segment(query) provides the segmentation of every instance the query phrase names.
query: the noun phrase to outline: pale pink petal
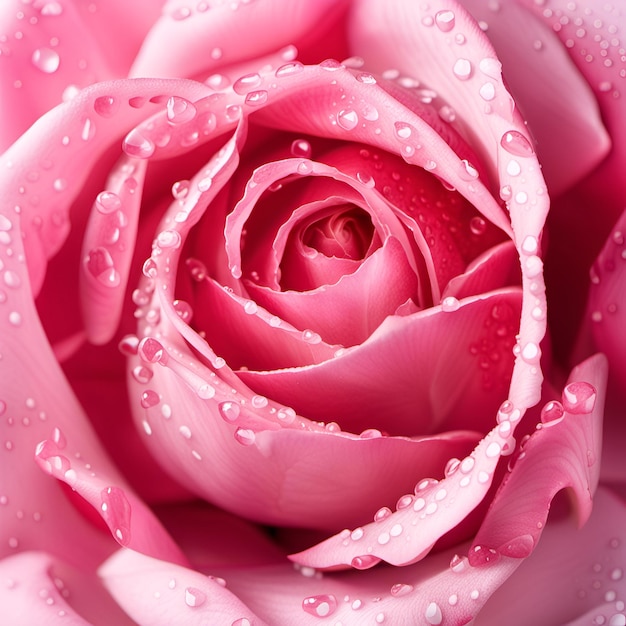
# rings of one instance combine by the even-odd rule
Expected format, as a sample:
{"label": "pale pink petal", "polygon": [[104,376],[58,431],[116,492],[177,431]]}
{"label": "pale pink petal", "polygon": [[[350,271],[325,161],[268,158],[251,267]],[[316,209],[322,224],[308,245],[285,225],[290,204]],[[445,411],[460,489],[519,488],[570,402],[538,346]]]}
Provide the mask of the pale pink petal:
{"label": "pale pink petal", "polygon": [[608,238],[593,267],[588,309],[592,333],[596,346],[606,354],[610,364],[611,377],[616,381],[618,389],[624,390],[626,383],[626,247],[626,211],[624,211]]}
{"label": "pale pink petal", "polygon": [[[6,245],[0,248],[5,280],[9,276],[10,289],[6,294],[0,323],[3,333],[3,357],[0,361],[3,454],[11,469],[10,475],[3,473],[1,490],[5,505],[1,507],[3,540],[2,554],[10,553],[17,549],[48,549],[74,561],[78,559],[91,564],[111,551],[112,543],[96,527],[82,519],[71,501],[62,496],[59,485],[51,476],[65,482],[98,511],[117,541],[133,548],[181,561],[182,555],[145,504],[131,491],[105,454],[61,371],[44,334],[32,298],[19,221],[12,230],[11,255]],[[66,530],[71,527],[73,531],[70,536]],[[28,523],[21,521],[27,515]]]}
{"label": "pale pink petal", "polygon": [[[434,9],[430,5],[411,2],[380,3],[375,0],[363,0],[357,3],[351,24],[351,35],[354,51],[364,57],[367,64],[377,71],[393,68],[420,81],[440,94],[456,112],[459,127],[498,182],[501,197],[507,201],[516,245],[522,258],[523,284],[525,295],[520,327],[520,344],[537,346],[545,333],[545,316],[533,317],[532,312],[538,309],[546,310],[541,261],[538,255],[540,234],[547,214],[548,200],[538,161],[523,121],[502,81],[501,65],[487,37],[459,3],[450,1],[443,2]],[[512,378],[510,396],[514,404],[523,410],[538,401],[542,377],[536,367],[518,357]],[[473,203],[482,211],[481,202],[477,197]],[[387,37],[387,32],[394,32],[394,38]]]}
{"label": "pale pink petal", "polygon": [[475,622],[476,626],[490,626],[494,624],[509,624],[513,626],[525,626],[530,623],[543,624],[567,624],[574,626],[593,624],[615,625],[625,623],[626,577],[624,570],[626,538],[626,508],[623,500],[601,486],[595,496],[591,517],[581,529],[576,527],[572,520],[562,516],[551,516],[538,545],[532,554],[507,581],[503,583],[486,604]]}
{"label": "pale pink petal", "polygon": [[[626,106],[624,98],[624,80],[622,48],[626,31],[626,10],[618,3],[597,4],[592,0],[584,0],[573,4],[563,0],[556,0],[547,7],[541,7],[531,0],[517,0],[542,20],[548,28],[555,32],[568,52],[573,63],[586,80],[596,97],[602,118],[610,137],[611,145],[610,153],[590,181],[594,200],[600,206],[606,205],[603,212],[616,218],[624,206],[625,196],[624,184],[620,184],[626,165]],[[581,113],[589,115],[589,108],[583,108]]]}
{"label": "pale pink petal", "polygon": [[31,626],[35,624],[79,626],[102,623],[129,625],[133,624],[104,589],[95,574],[91,571],[70,565],[51,555],[43,552],[22,552],[16,555],[7,557],[0,561],[0,602],[4,622],[13,626]]}
{"label": "pale pink petal", "polygon": [[[539,17],[516,2],[502,3],[495,12],[487,0],[473,0],[463,4],[475,18],[488,26],[487,34],[503,65],[503,74],[536,142],[538,157],[551,194],[558,194],[577,182],[597,166],[610,150],[611,141],[604,127],[594,92],[576,66],[558,34]],[[578,32],[570,41],[580,39]],[[550,4],[549,11],[554,10],[554,4]],[[582,17],[583,11],[579,8],[578,12]],[[574,28],[584,27],[582,23]],[[591,24],[592,19],[585,17]]]}
{"label": "pale pink petal", "polygon": [[61,103],[65,96],[73,96],[76,90],[112,77],[106,57],[96,44],[81,16],[77,3],[58,0],[38,0],[26,3],[16,0],[7,0],[0,5],[0,89],[2,96],[0,114],[0,153],[21,135],[35,120],[55,106]]}
{"label": "pale pink petal", "polygon": [[110,175],[104,189],[97,197],[92,208],[84,237],[79,282],[83,314],[88,340],[95,344],[105,344],[112,338],[118,327],[122,312],[131,263],[135,247],[147,162],[134,158],[123,157]]}
{"label": "pale pink petal", "polygon": [[181,623],[200,626],[209,623],[239,626],[262,626],[266,623],[259,618],[224,585],[223,579],[205,575],[193,570],[129,550],[122,549],[112,556],[98,570],[103,583],[119,604],[134,621],[143,624],[164,624]]}
{"label": "pale pink petal", "polygon": [[[3,185],[0,191],[3,209],[3,227],[5,242],[9,243],[12,238],[11,229],[21,222],[28,266],[34,293],[38,293],[45,274],[46,259],[56,253],[63,243],[69,230],[68,214],[70,206],[103,153],[110,145],[121,140],[123,136],[134,124],[162,108],[165,101],[173,94],[194,100],[207,93],[208,87],[188,81],[129,80],[112,83],[102,83],[86,88],[70,100],[46,114],[7,151],[2,155],[0,165],[3,171]],[[48,157],[41,154],[41,146],[46,146],[51,151]]]}
{"label": "pale pink petal", "polygon": [[598,484],[602,439],[602,423],[607,374],[607,360],[601,355],[596,355],[575,368],[571,373],[561,399],[553,399],[544,406],[537,429],[516,453],[509,466],[513,470],[502,482],[470,551],[470,563],[479,562],[490,552],[512,556],[527,556],[538,539],[547,517],[551,500],[560,489],[572,488],[579,525],[585,522],[591,512],[593,494]]}
{"label": "pale pink petal", "polygon": [[520,291],[514,288],[461,300],[452,297],[441,305],[408,317],[390,317],[362,344],[316,366],[264,372],[238,371],[239,378],[256,391],[295,409],[298,413],[314,420],[336,419],[346,431],[359,432],[366,428],[375,428],[393,435],[413,435],[468,427],[484,432],[489,430],[499,406],[506,398],[513,362],[511,351],[519,317]]}
{"label": "pale pink petal", "polygon": [[[600,467],[601,433],[607,370],[605,358],[598,354],[574,369],[563,392],[562,403],[554,400],[543,409],[541,427],[532,435],[516,458],[512,471],[500,486],[468,553],[469,565],[479,567],[504,558],[525,558],[531,553],[544,527],[551,501],[557,491],[570,486],[574,491],[579,522],[583,523],[590,516],[592,495],[597,485]],[[477,446],[476,450],[439,483],[424,481],[402,507],[369,525],[330,538],[314,547],[290,557],[300,564],[320,568],[348,565],[358,569],[369,567],[382,559],[395,565],[410,564],[422,558],[441,535],[456,526],[483,498],[494,467],[493,459],[503,454],[505,442],[510,446],[515,424],[510,414]]]}
{"label": "pale pink petal", "polygon": [[[234,10],[230,2],[214,1],[200,3],[195,7],[179,0],[170,0],[164,8],[163,15],[156,23],[146,37],[142,48],[131,70],[133,76],[193,77],[210,74],[214,69],[264,55],[289,44],[297,44],[298,40],[310,33],[325,27],[325,23],[334,21],[346,3],[332,0],[311,3],[304,0],[239,3]],[[163,41],[169,41],[169,45],[163,47]]]}

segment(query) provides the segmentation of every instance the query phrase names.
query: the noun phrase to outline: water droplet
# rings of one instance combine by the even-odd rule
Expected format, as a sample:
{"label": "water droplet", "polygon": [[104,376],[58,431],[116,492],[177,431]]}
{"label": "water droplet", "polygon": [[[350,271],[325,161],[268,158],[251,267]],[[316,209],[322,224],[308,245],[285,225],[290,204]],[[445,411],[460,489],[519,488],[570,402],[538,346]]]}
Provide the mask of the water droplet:
{"label": "water droplet", "polygon": [[539,346],[533,342],[529,342],[525,344],[521,351],[521,356],[525,361],[530,362],[534,362],[540,359],[541,353]]}
{"label": "water droplet", "polygon": [[268,99],[269,93],[265,90],[256,90],[248,93],[245,98],[245,103],[250,106],[260,106],[266,103]]}
{"label": "water droplet", "polygon": [[411,125],[403,122],[394,122],[394,130],[397,137],[402,140],[406,140],[411,136],[414,129]]}
{"label": "water droplet", "polygon": [[13,311],[9,313],[8,319],[10,324],[14,326],[20,326],[22,321],[22,317],[20,313],[16,311]]}
{"label": "water droplet", "polygon": [[102,117],[109,118],[113,116],[118,112],[120,105],[119,100],[112,96],[101,96],[95,99],[93,106],[95,112]]}
{"label": "water droplet", "polygon": [[486,82],[480,86],[479,90],[479,94],[484,100],[488,102],[492,101],[495,97],[496,93],[494,84],[490,82]]}
{"label": "water droplet", "polygon": [[472,567],[479,567],[496,561],[499,555],[495,549],[486,547],[481,545],[474,545],[468,553],[468,558],[469,562]]}
{"label": "water droplet", "polygon": [[178,124],[191,121],[197,115],[197,109],[193,103],[181,97],[173,96],[168,99],[166,106],[167,116],[168,121],[173,124]]}
{"label": "water droplet", "polygon": [[591,413],[595,405],[597,394],[596,389],[590,384],[586,382],[574,382],[567,385],[564,389],[562,395],[562,404],[565,410],[572,414],[584,414]]}
{"label": "water droplet", "polygon": [[297,139],[292,142],[290,149],[291,154],[295,157],[300,158],[310,158],[312,153],[312,148],[310,143],[305,139]]}
{"label": "water droplet", "polygon": [[121,282],[120,274],[115,269],[113,259],[107,249],[103,247],[98,247],[89,251],[84,261],[84,266],[89,273],[91,275],[104,285],[113,288],[119,286]]}
{"label": "water droplet", "polygon": [[161,248],[176,248],[180,247],[181,243],[181,237],[179,232],[175,230],[166,230],[159,233],[156,240],[157,245]]}
{"label": "water droplet", "polygon": [[297,173],[301,175],[306,175],[311,174],[313,170],[313,166],[310,160],[303,160],[298,164],[297,169]]}
{"label": "water droplet", "polygon": [[337,601],[334,595],[330,594],[310,596],[302,600],[302,609],[309,614],[318,617],[326,617],[333,614],[336,610],[337,606]]}
{"label": "water droplet", "polygon": [[364,531],[362,527],[358,527],[351,532],[350,536],[353,541],[357,541],[361,539],[364,535]]}
{"label": "water droplet", "polygon": [[155,144],[149,139],[144,136],[141,131],[137,129],[133,129],[125,138],[123,142],[122,147],[125,153],[130,156],[145,159],[151,157],[155,150]]}
{"label": "water droplet", "polygon": [[478,236],[483,234],[486,230],[487,224],[484,218],[479,216],[475,216],[470,219],[470,230],[473,234]]}
{"label": "water droplet", "polygon": [[438,625],[442,623],[443,617],[441,609],[437,603],[431,602],[427,607],[425,611],[424,616],[428,624],[434,625]]}
{"label": "water droplet", "polygon": [[186,425],[181,425],[178,430],[181,435],[186,439],[191,439],[192,435],[192,433],[190,427]]}
{"label": "water droplet", "polygon": [[137,366],[133,368],[132,373],[133,378],[140,384],[144,384],[148,383],[151,379],[154,373],[150,369],[143,366]]}
{"label": "water droplet", "polygon": [[238,95],[243,95],[249,92],[260,85],[261,85],[262,81],[261,76],[257,73],[251,73],[243,76],[236,80],[233,85],[233,89]]}
{"label": "water droplet", "polygon": [[155,391],[151,390],[147,390],[141,394],[140,403],[143,408],[147,409],[157,405],[160,401],[160,396]]}
{"label": "water droplet", "polygon": [[454,28],[455,24],[455,15],[453,11],[449,10],[444,10],[436,13],[435,18],[435,23],[442,32],[449,32]]}
{"label": "water droplet", "polygon": [[338,125],[344,129],[349,131],[353,129],[357,126],[358,122],[358,116],[356,112],[352,109],[344,109],[339,111],[336,116]]}
{"label": "water droplet", "polygon": [[250,429],[238,428],[234,434],[235,439],[241,444],[245,446],[249,446],[255,443],[255,435],[254,431]]}
{"label": "water droplet", "polygon": [[283,65],[278,68],[275,73],[275,77],[282,77],[292,75],[299,73],[304,70],[304,66],[301,62],[295,61]]}
{"label": "water droplet", "polygon": [[472,74],[472,66],[470,61],[466,59],[457,59],[453,67],[453,72],[456,77],[461,80],[466,80],[470,78]]}
{"label": "water droplet", "polygon": [[516,156],[523,157],[528,157],[534,154],[534,150],[528,139],[521,133],[515,130],[511,130],[504,133],[500,141],[501,146],[508,152]]}
{"label": "water droplet", "polygon": [[454,312],[460,308],[460,302],[456,297],[452,296],[447,296],[449,297],[444,298],[442,302],[442,311],[447,312]]}
{"label": "water droplet", "polygon": [[512,159],[507,163],[506,170],[509,175],[513,177],[519,176],[521,172],[521,167],[520,163],[516,160]]}
{"label": "water droplet", "polygon": [[157,340],[151,337],[146,337],[139,342],[138,349],[138,353],[140,357],[143,360],[149,363],[154,363],[162,361],[166,356],[165,350],[162,344]]}
{"label": "water droplet", "polygon": [[363,570],[368,569],[374,566],[379,563],[381,559],[372,555],[364,555],[355,557],[351,561],[351,566],[358,570]]}
{"label": "water droplet", "polygon": [[498,552],[504,556],[515,558],[526,558],[532,553],[535,543],[532,535],[527,534],[515,538],[507,542],[498,548]]}
{"label": "water droplet", "polygon": [[190,607],[195,608],[201,606],[205,603],[206,599],[206,594],[202,591],[194,587],[187,587],[185,590],[185,603]]}
{"label": "water droplet", "polygon": [[56,72],[60,64],[60,56],[56,51],[49,48],[38,48],[33,53],[32,58],[32,62],[35,67],[44,73],[49,74]]}
{"label": "water droplet", "polygon": [[290,407],[286,407],[278,410],[277,414],[277,418],[283,422],[288,424],[293,422],[296,417],[296,413],[294,409]]}
{"label": "water droplet", "polygon": [[111,530],[114,536],[121,545],[128,546],[130,542],[131,538],[130,519],[131,521],[131,506],[122,489],[113,486],[105,488],[101,492],[101,507],[102,516]]}
{"label": "water droplet", "polygon": [[541,422],[546,425],[554,425],[563,420],[564,413],[564,409],[562,405],[559,401],[550,401],[541,409]]}
{"label": "water droplet", "polygon": [[322,339],[320,335],[309,329],[307,329],[302,332],[302,339],[307,343],[312,344],[316,344],[321,343]]}
{"label": "water droplet", "polygon": [[372,74],[364,72],[362,72],[356,76],[356,79],[360,82],[367,84],[376,84],[376,79]]}
{"label": "water droplet", "polygon": [[121,208],[122,204],[121,200],[116,193],[108,191],[103,191],[98,194],[95,202],[96,208],[100,213],[105,215],[113,213]]}
{"label": "water droplet", "polygon": [[220,414],[224,420],[231,423],[235,422],[238,418],[240,414],[240,407],[239,403],[231,401],[224,401],[219,404],[219,410]]}
{"label": "water droplet", "polygon": [[392,513],[392,511],[387,507],[382,507],[375,513],[374,517],[374,521],[376,522],[380,522],[388,518]]}
{"label": "water droplet", "polygon": [[414,587],[413,585],[401,583],[397,583],[392,586],[390,590],[390,594],[394,597],[402,597],[407,595],[413,591]]}
{"label": "water droplet", "polygon": [[21,279],[15,271],[11,270],[6,270],[3,276],[4,282],[7,287],[14,288],[18,288],[21,284]]}

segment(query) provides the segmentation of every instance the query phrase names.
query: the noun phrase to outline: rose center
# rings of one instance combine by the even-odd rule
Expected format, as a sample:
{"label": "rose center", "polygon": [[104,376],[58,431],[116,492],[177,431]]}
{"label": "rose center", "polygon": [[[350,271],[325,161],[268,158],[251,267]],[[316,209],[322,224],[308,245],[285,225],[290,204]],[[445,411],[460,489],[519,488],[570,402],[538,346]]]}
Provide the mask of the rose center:
{"label": "rose center", "polygon": [[328,216],[314,222],[305,229],[302,239],[304,245],[315,250],[327,257],[331,257],[355,260],[363,260],[370,246],[373,237],[374,229],[370,218],[364,211],[351,207]]}

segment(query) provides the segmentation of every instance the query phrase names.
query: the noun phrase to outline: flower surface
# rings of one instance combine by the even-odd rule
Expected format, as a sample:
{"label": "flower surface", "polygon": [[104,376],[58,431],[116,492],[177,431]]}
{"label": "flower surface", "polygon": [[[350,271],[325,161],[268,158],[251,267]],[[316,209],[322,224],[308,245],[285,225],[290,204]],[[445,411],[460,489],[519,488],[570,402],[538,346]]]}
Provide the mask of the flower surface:
{"label": "flower surface", "polygon": [[0,74],[3,114],[0,120],[0,355],[2,601],[11,623],[268,624],[624,624],[624,417],[626,413],[624,343],[625,213],[624,9],[614,5],[559,0],[398,2],[281,0],[122,2],[15,0],[0,8]]}

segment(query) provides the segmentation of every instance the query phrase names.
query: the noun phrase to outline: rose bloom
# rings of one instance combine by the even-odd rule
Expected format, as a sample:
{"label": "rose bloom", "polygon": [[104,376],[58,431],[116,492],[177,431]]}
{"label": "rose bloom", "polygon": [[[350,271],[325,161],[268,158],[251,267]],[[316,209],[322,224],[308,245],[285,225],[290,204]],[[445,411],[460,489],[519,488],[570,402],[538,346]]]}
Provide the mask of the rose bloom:
{"label": "rose bloom", "polygon": [[304,624],[626,624],[625,552],[626,248],[624,244],[626,92],[624,9],[616,2],[549,0],[392,0],[176,0],[7,0],[0,9],[0,195],[0,459],[0,593],[3,624]]}

